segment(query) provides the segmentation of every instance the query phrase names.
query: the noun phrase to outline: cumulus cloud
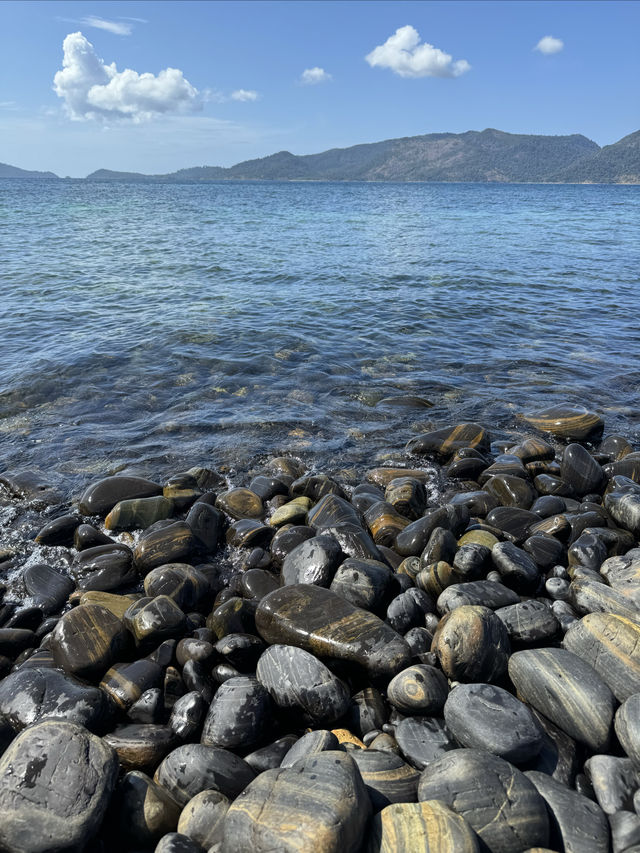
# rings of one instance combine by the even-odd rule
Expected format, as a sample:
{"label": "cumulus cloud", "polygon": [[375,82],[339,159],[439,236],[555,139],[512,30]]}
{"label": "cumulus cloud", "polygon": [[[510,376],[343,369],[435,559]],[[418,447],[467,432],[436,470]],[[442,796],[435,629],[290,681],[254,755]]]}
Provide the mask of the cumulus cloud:
{"label": "cumulus cloud", "polygon": [[300,83],[304,85],[315,85],[329,81],[332,79],[332,75],[327,72],[322,68],[317,66],[312,68],[306,69],[302,72],[300,79]]}
{"label": "cumulus cloud", "polygon": [[547,35],[540,39],[534,49],[544,54],[554,54],[559,52],[563,49],[564,45],[563,41],[550,35]]}
{"label": "cumulus cloud", "polygon": [[72,119],[127,119],[137,122],[148,120],[160,114],[191,111],[201,106],[198,92],[186,79],[180,69],[167,68],[154,75],[150,73],[139,73],[130,69],[117,70],[115,63],[107,65],[96,54],[93,46],[79,31],[66,36],[63,43],[63,68],[54,75],[54,92],[64,100],[67,111]]}
{"label": "cumulus cloud", "polygon": [[234,100],[243,102],[250,101],[256,101],[258,98],[258,92],[251,90],[239,89],[232,92],[230,97]]}
{"label": "cumulus cloud", "polygon": [[439,77],[457,77],[469,70],[471,66],[465,59],[453,61],[452,56],[426,42],[420,44],[420,35],[413,26],[408,25],[397,29],[384,44],[375,47],[364,59],[373,67],[388,68],[400,76],[417,78],[426,76]]}

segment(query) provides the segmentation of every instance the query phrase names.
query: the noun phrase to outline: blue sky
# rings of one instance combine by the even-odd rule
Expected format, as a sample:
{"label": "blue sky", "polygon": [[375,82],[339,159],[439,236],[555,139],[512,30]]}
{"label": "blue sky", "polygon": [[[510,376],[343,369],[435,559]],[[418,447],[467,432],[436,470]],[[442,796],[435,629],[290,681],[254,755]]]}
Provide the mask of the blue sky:
{"label": "blue sky", "polygon": [[481,2],[241,2],[37,2],[0,0],[0,162],[79,177],[99,168],[158,173],[195,165],[226,165],[285,149],[300,154],[401,136],[492,127],[515,133],[583,134],[605,146],[640,128],[640,2]]}

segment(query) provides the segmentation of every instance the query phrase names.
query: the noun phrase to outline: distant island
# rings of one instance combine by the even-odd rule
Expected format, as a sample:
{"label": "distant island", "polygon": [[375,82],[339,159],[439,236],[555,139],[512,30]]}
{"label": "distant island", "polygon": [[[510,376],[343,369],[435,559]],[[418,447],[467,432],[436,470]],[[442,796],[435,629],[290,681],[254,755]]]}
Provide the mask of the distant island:
{"label": "distant island", "polygon": [[[155,175],[99,169],[82,180],[91,181],[177,182],[238,181],[331,181],[428,182],[578,183],[640,184],[640,131],[636,131],[613,144],[602,148],[581,134],[556,136],[512,134],[493,129],[458,134],[440,133],[394,139],[327,151],[311,155],[295,155],[285,150],[263,158],[244,161],[231,167],[205,166],[182,169],[169,174]],[[52,172],[30,172],[0,163],[0,178],[57,179]]]}

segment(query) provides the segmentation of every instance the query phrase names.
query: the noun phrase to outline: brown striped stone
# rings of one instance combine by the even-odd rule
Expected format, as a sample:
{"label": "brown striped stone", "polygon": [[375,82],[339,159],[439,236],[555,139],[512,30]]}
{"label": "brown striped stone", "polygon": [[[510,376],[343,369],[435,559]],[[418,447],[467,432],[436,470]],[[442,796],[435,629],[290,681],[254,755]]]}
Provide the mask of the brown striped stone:
{"label": "brown striped stone", "polygon": [[427,433],[409,441],[407,448],[410,453],[425,454],[432,454],[445,460],[464,447],[470,447],[482,451],[488,450],[490,446],[490,437],[488,432],[480,425],[476,423],[463,423],[453,426],[447,427]]}
{"label": "brown striped stone", "polygon": [[479,853],[480,849],[477,836],[467,821],[439,800],[432,800],[419,803],[396,803],[388,806],[373,817],[365,853],[428,853],[433,850],[442,853]]}
{"label": "brown striped stone", "polygon": [[113,613],[98,605],[91,604],[80,606],[68,612],[60,619],[52,633],[50,647],[57,665],[73,675],[89,680],[99,677],[122,655],[130,637],[123,624]]}
{"label": "brown striped stone", "polygon": [[597,438],[602,432],[605,423],[600,416],[593,412],[588,411],[585,407],[571,404],[562,404],[522,415],[523,419],[533,427],[561,439],[580,441]]}

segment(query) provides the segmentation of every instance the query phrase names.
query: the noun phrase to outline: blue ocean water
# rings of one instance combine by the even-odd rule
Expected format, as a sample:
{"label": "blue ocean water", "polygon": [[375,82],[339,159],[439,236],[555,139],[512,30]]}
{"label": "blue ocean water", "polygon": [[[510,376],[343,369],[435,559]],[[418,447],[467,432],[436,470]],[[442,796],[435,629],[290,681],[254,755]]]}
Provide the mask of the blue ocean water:
{"label": "blue ocean water", "polygon": [[640,187],[625,186],[307,183],[140,184],[0,180],[0,342],[0,471],[30,468],[53,471],[80,485],[100,474],[131,468],[161,475],[195,463],[243,469],[271,453],[294,452],[323,466],[372,464],[387,452],[399,451],[418,430],[460,419],[477,419],[504,435],[520,430],[519,412],[561,401],[581,402],[603,413],[608,430],[639,436]]}

